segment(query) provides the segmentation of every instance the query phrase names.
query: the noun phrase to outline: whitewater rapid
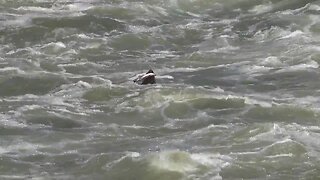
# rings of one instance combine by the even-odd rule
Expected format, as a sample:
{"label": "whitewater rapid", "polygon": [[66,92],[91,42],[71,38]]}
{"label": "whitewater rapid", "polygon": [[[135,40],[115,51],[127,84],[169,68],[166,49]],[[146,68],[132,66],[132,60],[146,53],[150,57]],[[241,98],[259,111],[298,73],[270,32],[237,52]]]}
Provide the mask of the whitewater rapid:
{"label": "whitewater rapid", "polygon": [[[319,153],[320,77],[319,69],[320,55],[320,0],[268,0],[264,1],[244,0],[92,0],[73,0],[69,1],[51,0],[0,0],[0,179],[101,179],[120,180],[145,179],[162,180],[193,179],[317,179],[320,174]],[[147,72],[150,68],[154,70],[157,84],[142,86],[133,83],[132,79],[135,75]]]}

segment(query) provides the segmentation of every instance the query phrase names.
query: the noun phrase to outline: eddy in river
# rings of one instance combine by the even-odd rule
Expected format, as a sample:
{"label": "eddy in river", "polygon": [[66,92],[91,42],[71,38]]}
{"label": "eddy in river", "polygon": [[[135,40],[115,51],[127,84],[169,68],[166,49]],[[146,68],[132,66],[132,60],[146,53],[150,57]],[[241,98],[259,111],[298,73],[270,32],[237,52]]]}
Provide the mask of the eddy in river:
{"label": "eddy in river", "polygon": [[156,83],[155,78],[156,75],[155,74],[151,68],[147,73],[140,74],[139,73],[133,81],[138,84],[143,85],[150,84],[154,84]]}

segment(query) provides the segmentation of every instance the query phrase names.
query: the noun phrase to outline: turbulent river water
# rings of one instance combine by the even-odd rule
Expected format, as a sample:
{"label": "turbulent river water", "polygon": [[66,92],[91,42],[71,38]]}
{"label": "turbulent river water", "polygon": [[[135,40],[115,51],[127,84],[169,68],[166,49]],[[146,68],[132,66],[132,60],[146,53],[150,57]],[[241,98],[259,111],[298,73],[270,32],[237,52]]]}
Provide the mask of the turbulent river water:
{"label": "turbulent river water", "polygon": [[[320,0],[69,0],[0,0],[0,179],[37,179],[171,180],[262,179],[320,179],[320,70]],[[156,74],[156,84],[139,86],[131,81],[134,75],[148,71],[151,67]]]}

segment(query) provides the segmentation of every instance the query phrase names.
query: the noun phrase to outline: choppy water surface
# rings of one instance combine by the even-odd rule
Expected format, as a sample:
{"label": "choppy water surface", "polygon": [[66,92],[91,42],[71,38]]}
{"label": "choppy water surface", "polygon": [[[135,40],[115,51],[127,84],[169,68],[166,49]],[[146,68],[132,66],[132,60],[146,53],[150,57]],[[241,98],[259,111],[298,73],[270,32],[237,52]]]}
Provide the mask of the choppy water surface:
{"label": "choppy water surface", "polygon": [[[319,71],[320,53],[320,0],[314,0],[92,0],[62,1],[58,0],[0,0],[0,172],[0,179],[91,179],[128,180],[263,179],[316,179],[320,177],[320,96],[320,75]],[[135,74],[145,72],[152,67],[157,75],[157,85],[138,86],[130,80]]]}

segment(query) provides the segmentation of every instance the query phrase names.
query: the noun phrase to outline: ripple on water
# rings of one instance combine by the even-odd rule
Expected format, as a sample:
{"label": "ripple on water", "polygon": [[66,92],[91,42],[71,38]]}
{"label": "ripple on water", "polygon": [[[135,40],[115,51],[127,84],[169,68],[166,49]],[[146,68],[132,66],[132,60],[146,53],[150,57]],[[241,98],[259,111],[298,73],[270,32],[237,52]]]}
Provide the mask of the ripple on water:
{"label": "ripple on water", "polygon": [[64,79],[57,77],[48,77],[44,76],[40,77],[32,77],[12,76],[14,77],[9,77],[3,78],[0,82],[0,96],[14,96],[27,94],[42,95],[46,94],[55,88],[63,84],[65,81]]}
{"label": "ripple on water", "polygon": [[147,37],[143,35],[130,34],[126,34],[115,38],[112,40],[111,39],[110,45],[111,47],[116,49],[117,50],[143,50],[148,48],[150,44],[148,37]]}
{"label": "ripple on water", "polygon": [[269,121],[274,122],[295,123],[300,124],[309,125],[313,124],[318,121],[318,112],[314,111],[311,109],[296,106],[278,105],[274,105],[271,107],[259,107],[259,106],[251,108],[244,116],[249,122],[254,119],[255,122],[259,121],[264,122]]}
{"label": "ripple on water", "polygon": [[52,29],[59,28],[59,27],[68,28],[76,28],[79,30],[86,32],[94,30],[103,34],[107,31],[108,32],[112,31],[113,30],[118,30],[123,31],[125,26],[124,25],[124,24],[116,20],[107,17],[101,18],[103,17],[97,18],[96,16],[92,15],[80,15],[82,16],[66,17],[61,18],[55,17],[45,17],[33,18],[33,23],[40,26],[45,27]]}
{"label": "ripple on water", "polygon": [[91,102],[98,101],[106,101],[110,100],[114,98],[120,98],[124,96],[128,93],[128,90],[124,88],[118,87],[111,87],[107,88],[103,87],[95,87],[97,88],[93,88],[86,92],[83,96],[83,98]]}
{"label": "ripple on water", "polygon": [[39,126],[49,127],[55,129],[65,129],[80,128],[83,126],[82,123],[71,118],[66,117],[55,113],[50,113],[46,111],[39,109],[35,109],[37,110],[31,110],[27,112],[24,112],[25,120],[26,118],[26,123],[30,125],[30,126],[34,126],[41,125]]}

